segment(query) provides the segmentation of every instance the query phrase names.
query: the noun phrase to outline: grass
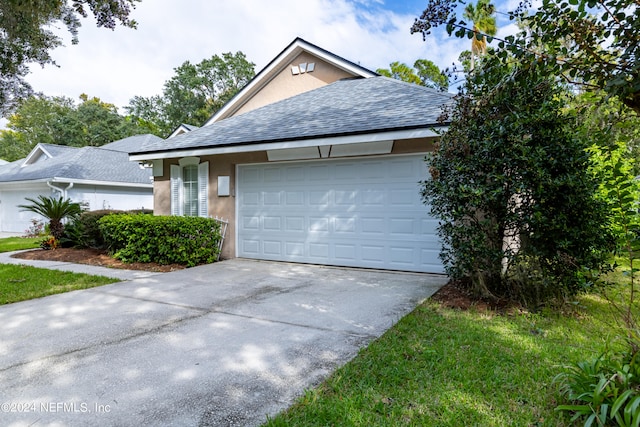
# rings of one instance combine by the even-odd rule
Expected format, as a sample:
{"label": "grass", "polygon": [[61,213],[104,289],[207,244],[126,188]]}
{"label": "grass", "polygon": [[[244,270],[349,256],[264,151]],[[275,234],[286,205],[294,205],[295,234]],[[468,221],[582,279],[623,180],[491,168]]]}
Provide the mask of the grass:
{"label": "grass", "polygon": [[0,264],[0,305],[33,299],[55,294],[105,285],[120,281],[117,279],[100,276],[94,276],[86,274],[44,269],[20,265]]}
{"label": "grass", "polygon": [[316,389],[308,390],[290,409],[268,421],[265,426],[561,426],[570,425],[568,416],[554,411],[560,397],[553,377],[562,371],[562,366],[599,356],[608,347],[622,345],[613,338],[620,332],[610,321],[612,317],[609,303],[598,294],[584,295],[562,314],[551,310],[541,313],[518,312],[502,315],[481,309],[465,311],[444,308],[436,303],[427,301],[359,354],[355,359],[338,370]]}
{"label": "grass", "polygon": [[7,252],[28,249],[32,249],[39,248],[40,243],[43,239],[40,237],[33,238],[13,237],[0,239],[0,252]]}
{"label": "grass", "polygon": [[[0,264],[0,305],[33,299],[74,290],[85,289],[112,283],[120,281],[118,279],[84,274],[37,268],[28,266],[18,265]],[[41,238],[30,238],[12,237],[0,239],[0,252],[4,252],[25,249],[38,248]]]}

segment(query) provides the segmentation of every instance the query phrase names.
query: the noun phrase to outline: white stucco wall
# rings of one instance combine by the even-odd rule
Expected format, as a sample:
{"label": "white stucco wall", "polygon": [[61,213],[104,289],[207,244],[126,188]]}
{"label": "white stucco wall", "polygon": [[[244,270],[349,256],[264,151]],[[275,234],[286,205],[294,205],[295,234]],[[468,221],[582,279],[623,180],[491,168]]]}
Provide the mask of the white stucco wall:
{"label": "white stucco wall", "polygon": [[[152,188],[132,188],[111,186],[75,185],[68,191],[67,196],[74,202],[87,203],[90,210],[113,209],[117,210],[148,209],[153,210],[153,193]],[[30,203],[24,198],[28,197],[36,199],[40,195],[47,196],[59,196],[60,192],[53,192],[45,182],[31,184],[7,185],[0,187],[0,232],[24,233],[31,225],[32,218],[44,219],[38,215],[30,212],[21,211],[18,205]],[[61,188],[66,188],[68,185],[57,185]]]}
{"label": "white stucco wall", "polygon": [[30,227],[32,218],[42,219],[42,217],[34,213],[26,211],[21,211],[18,205],[30,203],[25,198],[36,198],[41,194],[47,196],[51,195],[51,190],[43,183],[40,184],[24,186],[20,188],[16,188],[0,189],[0,231],[7,232],[23,233]]}
{"label": "white stucco wall", "polygon": [[119,210],[146,209],[153,210],[153,192],[152,188],[137,188],[115,187],[80,185],[74,185],[74,187],[68,191],[68,197],[75,202],[88,204],[90,210],[114,209]]}

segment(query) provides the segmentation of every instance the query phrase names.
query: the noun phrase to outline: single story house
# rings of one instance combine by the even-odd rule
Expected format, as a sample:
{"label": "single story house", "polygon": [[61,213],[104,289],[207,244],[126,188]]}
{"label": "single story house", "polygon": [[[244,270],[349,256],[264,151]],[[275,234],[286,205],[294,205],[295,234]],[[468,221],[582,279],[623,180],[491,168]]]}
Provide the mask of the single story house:
{"label": "single story house", "polygon": [[423,158],[432,150],[440,132],[447,127],[438,121],[443,107],[453,101],[450,94],[384,77],[301,39],[297,38],[201,127],[172,137],[169,141],[148,141],[129,156],[131,160],[153,165],[155,214],[215,216],[230,221],[221,257],[239,257],[330,265],[441,273],[444,269],[439,259],[440,243],[436,233],[437,223],[421,199],[419,182],[430,178]]}
{"label": "single story house", "polygon": [[0,166],[0,231],[22,233],[30,227],[32,218],[43,219],[31,212],[24,212],[17,206],[28,203],[25,198],[36,198],[41,195],[46,196],[61,196],[81,204],[89,210],[112,209],[153,209],[153,186],[151,170],[129,161],[128,152],[137,150],[145,143],[164,140],[153,135],[137,135],[107,144],[100,147],[72,147],[49,144],[37,144],[26,158]]}

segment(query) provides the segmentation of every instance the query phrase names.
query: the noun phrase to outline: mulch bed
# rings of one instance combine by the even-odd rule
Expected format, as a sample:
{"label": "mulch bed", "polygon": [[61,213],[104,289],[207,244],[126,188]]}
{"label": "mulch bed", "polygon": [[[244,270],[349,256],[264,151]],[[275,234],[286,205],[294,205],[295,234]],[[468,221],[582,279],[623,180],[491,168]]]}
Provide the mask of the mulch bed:
{"label": "mulch bed", "polygon": [[111,268],[160,272],[168,272],[186,268],[179,264],[162,265],[155,263],[125,263],[108,255],[105,251],[94,249],[58,248],[54,250],[37,249],[23,252],[13,255],[14,258],[33,260],[40,260],[57,261],[99,266]]}

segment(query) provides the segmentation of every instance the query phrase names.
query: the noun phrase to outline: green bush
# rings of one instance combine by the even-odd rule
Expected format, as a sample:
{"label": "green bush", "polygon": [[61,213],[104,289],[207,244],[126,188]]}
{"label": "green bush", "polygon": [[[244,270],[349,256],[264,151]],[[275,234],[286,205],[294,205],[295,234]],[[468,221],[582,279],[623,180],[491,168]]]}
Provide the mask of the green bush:
{"label": "green bush", "polygon": [[98,210],[96,211],[88,211],[84,212],[72,222],[66,225],[61,242],[62,246],[69,247],[92,248],[101,249],[105,248],[105,244],[104,239],[98,225],[98,221],[104,216],[112,214],[121,214],[125,213],[124,211],[110,210]]}
{"label": "green bush", "polygon": [[636,426],[640,425],[640,364],[638,360],[638,354],[627,353],[614,357],[607,357],[603,356],[594,360],[581,362],[574,366],[568,367],[566,371],[556,377],[556,382],[560,383],[560,392],[569,404],[559,405],[556,410],[573,414],[571,422],[579,420],[586,426],[599,425]]}
{"label": "green bush", "polygon": [[220,223],[214,219],[197,217],[158,216],[122,214],[104,216],[97,222],[107,247],[114,257],[125,262],[155,262],[161,264],[181,264],[189,267],[216,261],[219,253],[219,244],[221,240]]}

